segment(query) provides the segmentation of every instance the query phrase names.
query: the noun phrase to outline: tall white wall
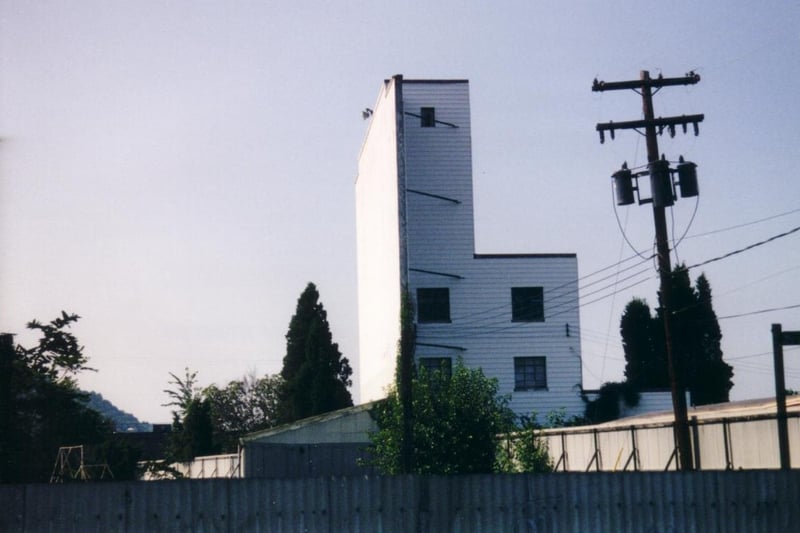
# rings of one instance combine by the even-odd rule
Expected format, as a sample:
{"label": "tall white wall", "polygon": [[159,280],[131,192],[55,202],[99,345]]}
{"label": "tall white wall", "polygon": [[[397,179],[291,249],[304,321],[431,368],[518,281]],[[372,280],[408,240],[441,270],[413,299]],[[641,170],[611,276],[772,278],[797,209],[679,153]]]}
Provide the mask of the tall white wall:
{"label": "tall white wall", "polygon": [[[380,398],[394,378],[402,281],[407,274],[409,292],[415,297],[417,288],[450,288],[450,324],[418,323],[416,357],[461,357],[468,366],[482,368],[485,374],[498,379],[501,394],[511,395],[511,407],[519,414],[565,409],[568,414],[582,414],[584,406],[579,396],[581,369],[576,256],[572,254],[475,255],[469,87],[465,80],[402,80],[394,78],[383,85],[360,157],[356,187],[358,236],[360,362],[359,371],[362,401]],[[511,287],[543,287],[545,318],[543,322],[511,322]],[[547,390],[514,391],[514,357],[547,357]],[[435,108],[436,127],[422,127],[420,115],[423,107]],[[557,221],[532,222],[530,227],[542,227]]]}
{"label": "tall white wall", "polygon": [[397,344],[399,336],[401,262],[400,258],[397,131],[396,126],[396,86],[393,80],[386,80],[378,97],[359,159],[356,187],[357,248],[359,325],[359,354],[358,375],[362,403],[385,397],[386,388],[393,382]]}
{"label": "tall white wall", "polygon": [[[482,368],[485,374],[498,379],[501,393],[511,395],[511,407],[519,414],[540,413],[563,409],[569,414],[583,414],[584,405],[579,396],[581,369],[577,279],[577,260],[574,254],[525,254],[517,256],[476,256],[474,252],[474,228],[469,87],[466,81],[406,81],[403,85],[405,166],[408,242],[409,285],[413,296],[419,287],[446,287],[450,289],[451,322],[446,324],[418,324],[417,357],[461,357],[468,366]],[[511,287],[543,286],[546,321],[530,323],[511,322]],[[514,357],[547,357],[547,390],[514,391]],[[418,115],[422,107],[435,107],[436,127],[422,127]],[[459,203],[411,192],[417,191],[448,198]],[[535,221],[530,227],[541,227],[556,221]]]}

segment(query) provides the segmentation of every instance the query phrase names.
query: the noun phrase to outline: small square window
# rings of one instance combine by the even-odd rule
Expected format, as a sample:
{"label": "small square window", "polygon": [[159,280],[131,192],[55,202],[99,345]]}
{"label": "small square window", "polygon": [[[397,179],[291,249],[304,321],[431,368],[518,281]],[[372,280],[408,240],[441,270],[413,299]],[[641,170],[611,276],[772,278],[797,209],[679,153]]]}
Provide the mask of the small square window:
{"label": "small square window", "polygon": [[435,107],[422,107],[420,110],[421,127],[435,127],[436,122],[435,117]]}
{"label": "small square window", "polygon": [[546,357],[514,357],[515,386],[514,391],[536,390],[547,389]]}
{"label": "small square window", "polygon": [[514,287],[511,289],[512,295],[512,321],[517,322],[544,322],[543,287]]}
{"label": "small square window", "polygon": [[435,323],[450,322],[450,309],[449,288],[419,288],[417,291],[417,314],[418,322],[423,323]]}
{"label": "small square window", "polygon": [[424,369],[428,375],[432,375],[437,372],[441,372],[446,378],[450,378],[452,374],[452,361],[450,357],[419,357],[419,367]]}

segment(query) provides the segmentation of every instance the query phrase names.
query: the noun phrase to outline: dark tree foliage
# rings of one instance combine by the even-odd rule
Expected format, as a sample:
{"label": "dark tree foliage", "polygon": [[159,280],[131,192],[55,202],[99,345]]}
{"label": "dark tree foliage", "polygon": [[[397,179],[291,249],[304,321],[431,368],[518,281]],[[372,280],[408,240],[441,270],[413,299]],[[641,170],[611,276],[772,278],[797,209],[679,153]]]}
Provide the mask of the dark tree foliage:
{"label": "dark tree foliage", "polygon": [[602,385],[596,398],[591,400],[586,395],[582,393],[582,398],[586,404],[584,417],[588,423],[594,424],[607,422],[619,418],[620,414],[620,407],[622,402],[629,407],[635,407],[639,403],[640,395],[635,385],[628,381],[623,382],[607,382]]}
{"label": "dark tree foliage", "polygon": [[180,378],[171,372],[170,388],[163,390],[171,400],[167,403],[161,405],[173,407],[172,413],[173,419],[171,431],[166,449],[165,463],[188,462],[199,456],[216,454],[220,448],[214,438],[215,434],[211,411],[211,403],[203,397],[197,384],[197,372],[186,368],[184,378]]}
{"label": "dark tree foliage", "polygon": [[[494,472],[496,465],[497,435],[513,428],[514,414],[507,405],[508,399],[498,395],[497,381],[486,377],[480,369],[468,369],[458,360],[449,378],[440,371],[428,373],[423,367],[412,383],[414,452],[411,473],[428,474],[461,474]],[[402,452],[404,416],[398,392],[394,389],[377,408],[379,430],[371,436],[374,464],[387,474],[405,473]]]}
{"label": "dark tree foliage", "polygon": [[414,321],[414,304],[408,292],[404,290],[401,301],[400,323],[401,327],[395,373],[395,382],[397,386],[397,394],[401,412],[402,428],[399,446],[400,452],[400,473],[410,473],[414,471],[414,447],[413,406],[413,383],[415,368],[416,331]]}
{"label": "dark tree foliage", "polygon": [[142,453],[140,449],[129,444],[120,438],[118,434],[114,434],[102,442],[100,446],[100,456],[104,458],[112,473],[114,480],[118,481],[138,479],[140,472],[138,465],[141,458]]}
{"label": "dark tree foliage", "polygon": [[681,292],[686,295],[685,306],[674,305],[673,321],[676,332],[673,352],[677,354],[678,369],[681,373],[686,387],[691,391],[692,401],[696,406],[729,401],[729,392],[733,385],[733,368],[724,362],[721,341],[722,336],[716,314],[713,308],[710,284],[704,275],[698,276],[694,290],[690,287],[688,271],[683,267],[677,271]]}
{"label": "dark tree foliage", "polygon": [[61,317],[54,319],[48,324],[42,324],[35,320],[30,321],[27,325],[27,329],[38,330],[41,335],[38,343],[31,348],[17,347],[18,353],[32,371],[53,381],[57,381],[74,375],[83,370],[93,370],[86,366],[87,360],[83,353],[83,348],[73,334],[67,330],[73,322],[77,322],[81,318],[76,314],[69,314],[63,311]]}
{"label": "dark tree foliage", "polygon": [[210,404],[216,442],[226,451],[235,451],[238,444],[238,438],[244,434],[268,428],[277,424],[278,402],[278,395],[283,381],[279,375],[269,375],[259,378],[252,374],[247,374],[240,380],[231,381],[223,388],[212,385],[203,390],[203,395]]}
{"label": "dark tree foliage", "polygon": [[179,418],[177,413],[173,412],[173,425],[167,450],[168,462],[188,462],[199,456],[218,454],[219,450],[214,441],[214,430],[211,415],[211,406],[209,402],[200,398],[195,398],[187,405],[183,420]]}
{"label": "dark tree foliage", "polygon": [[[690,391],[692,400],[695,406],[728,401],[733,377],[732,367],[724,362],[721,347],[721,331],[713,308],[710,284],[704,274],[698,277],[695,288],[691,286],[688,270],[683,266],[677,266],[673,272],[670,291],[672,350],[677,374],[686,389]],[[664,335],[662,309],[657,309],[655,317],[651,317],[649,307],[642,300],[634,300],[628,304],[622,317],[620,327],[626,359],[626,378],[639,389],[670,387]]]}
{"label": "dark tree foliage", "polygon": [[284,381],[280,394],[279,421],[285,423],[347,407],[354,405],[348,388],[352,384],[351,379],[352,371],[347,358],[342,357],[337,344],[333,342],[325,309],[319,299],[319,294],[314,284],[310,282],[298,300],[295,314],[292,318],[286,335],[287,345],[281,376]]}
{"label": "dark tree foliage", "polygon": [[[536,412],[528,416],[520,416],[518,426],[513,432],[505,434],[502,439],[498,438],[498,450],[496,458],[496,471],[504,473],[548,473],[553,471],[554,465],[549,453],[548,443],[542,436],[543,427],[538,421]],[[550,412],[547,417],[547,423],[550,427],[563,426],[565,422],[563,414],[555,412]]]}
{"label": "dark tree foliage", "polygon": [[[0,483],[48,482],[59,450],[61,446],[87,445],[99,446],[111,437],[113,426],[109,421],[87,406],[88,396],[77,388],[72,376],[87,368],[83,348],[72,333],[66,329],[80,318],[63,312],[62,316],[45,325],[32,320],[27,327],[39,331],[41,336],[37,345],[30,348],[14,345],[13,335],[0,335]],[[124,471],[130,463],[110,465]]]}
{"label": "dark tree foliage", "polygon": [[657,348],[657,341],[664,338],[658,329],[659,323],[652,318],[651,310],[646,301],[639,299],[633,299],[626,307],[622,315],[620,328],[624,352],[626,361],[625,372],[626,381],[639,389],[650,388],[669,388],[665,350]]}

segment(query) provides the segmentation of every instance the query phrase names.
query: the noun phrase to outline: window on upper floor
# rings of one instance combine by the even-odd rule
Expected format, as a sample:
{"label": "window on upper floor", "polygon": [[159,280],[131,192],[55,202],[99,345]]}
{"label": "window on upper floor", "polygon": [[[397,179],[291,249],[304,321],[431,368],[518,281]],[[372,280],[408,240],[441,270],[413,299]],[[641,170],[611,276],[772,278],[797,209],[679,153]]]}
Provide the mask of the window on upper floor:
{"label": "window on upper floor", "polygon": [[514,357],[515,391],[538,390],[547,389],[547,382],[546,361],[546,357]]}
{"label": "window on upper floor", "polygon": [[419,367],[425,370],[427,374],[431,375],[437,372],[441,372],[445,377],[450,378],[452,374],[452,359],[449,357],[420,357],[418,361]]}
{"label": "window on upper floor", "polygon": [[420,110],[421,127],[435,127],[436,123],[435,116],[435,107],[422,107]]}
{"label": "window on upper floor", "polygon": [[543,287],[514,287],[511,289],[512,301],[512,321],[517,322],[541,322],[545,320],[544,314]]}
{"label": "window on upper floor", "polygon": [[450,322],[450,301],[448,288],[417,288],[417,318],[419,323],[443,323]]}

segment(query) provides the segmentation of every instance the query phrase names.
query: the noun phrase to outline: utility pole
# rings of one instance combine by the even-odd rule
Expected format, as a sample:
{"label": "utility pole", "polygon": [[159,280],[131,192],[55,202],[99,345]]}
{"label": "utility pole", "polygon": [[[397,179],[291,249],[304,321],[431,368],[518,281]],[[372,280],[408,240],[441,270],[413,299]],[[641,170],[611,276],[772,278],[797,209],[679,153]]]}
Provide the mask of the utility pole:
{"label": "utility pole", "polygon": [[[650,177],[652,199],[639,199],[639,203],[652,203],[655,231],[658,267],[660,279],[659,300],[661,306],[669,373],[669,377],[675,422],[674,429],[680,470],[694,470],[685,392],[673,352],[671,330],[671,278],[672,274],[665,208],[674,203],[674,184],[668,162],[659,158],[657,136],[666,129],[674,137],[676,126],[681,126],[685,134],[689,124],[694,125],[694,134],[698,135],[698,123],[704,119],[703,115],[686,115],[678,117],[655,118],[652,100],[654,87],[658,92],[662,87],[695,84],[699,82],[700,76],[692,72],[681,78],[651,78],[648,71],[641,71],[639,80],[608,83],[594,80],[592,90],[596,92],[630,89],[640,93],[642,97],[644,120],[597,124],[596,128],[600,135],[600,141],[604,142],[604,132],[610,132],[612,140],[616,130],[644,130],[647,148],[648,170],[634,175],[623,165],[623,170],[614,174],[618,204],[623,205],[633,203],[633,190],[638,191],[638,186],[633,186],[632,179],[648,173]],[[681,176],[681,192],[683,197],[697,195],[696,176],[693,163],[684,163],[682,159],[677,171]]]}

